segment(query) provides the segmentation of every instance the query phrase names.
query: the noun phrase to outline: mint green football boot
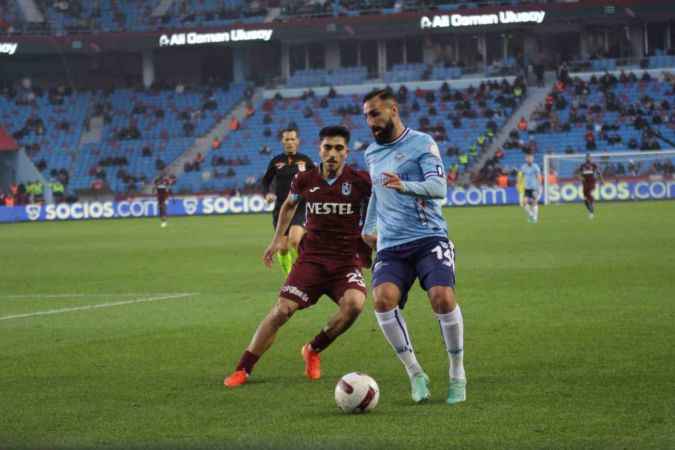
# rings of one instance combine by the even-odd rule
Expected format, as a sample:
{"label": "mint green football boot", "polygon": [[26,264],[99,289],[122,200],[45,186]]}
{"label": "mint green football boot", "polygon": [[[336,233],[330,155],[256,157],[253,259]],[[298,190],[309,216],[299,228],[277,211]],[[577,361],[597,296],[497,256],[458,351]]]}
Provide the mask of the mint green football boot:
{"label": "mint green football boot", "polygon": [[430,397],[430,392],[428,386],[430,382],[429,378],[423,371],[414,375],[410,378],[411,386],[411,395],[414,402],[419,403],[428,400]]}

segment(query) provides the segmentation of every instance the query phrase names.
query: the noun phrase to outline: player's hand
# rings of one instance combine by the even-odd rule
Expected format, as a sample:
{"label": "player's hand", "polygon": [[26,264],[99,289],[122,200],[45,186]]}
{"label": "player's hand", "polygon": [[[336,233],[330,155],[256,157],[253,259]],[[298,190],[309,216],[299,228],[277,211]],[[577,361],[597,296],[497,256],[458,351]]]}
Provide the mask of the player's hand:
{"label": "player's hand", "polygon": [[400,192],[403,190],[402,182],[398,175],[388,172],[384,172],[383,175],[387,178],[384,183],[384,186],[390,188],[394,189]]}
{"label": "player's hand", "polygon": [[273,263],[273,258],[277,252],[281,250],[281,244],[275,240],[273,240],[266,249],[263,256],[263,261],[265,265],[269,268],[271,268]]}
{"label": "player's hand", "polygon": [[372,249],[376,249],[377,241],[377,235],[369,234],[362,234],[362,238],[365,243]]}
{"label": "player's hand", "polygon": [[276,199],[276,195],[272,193],[268,193],[265,197],[266,202],[269,203],[274,203]]}

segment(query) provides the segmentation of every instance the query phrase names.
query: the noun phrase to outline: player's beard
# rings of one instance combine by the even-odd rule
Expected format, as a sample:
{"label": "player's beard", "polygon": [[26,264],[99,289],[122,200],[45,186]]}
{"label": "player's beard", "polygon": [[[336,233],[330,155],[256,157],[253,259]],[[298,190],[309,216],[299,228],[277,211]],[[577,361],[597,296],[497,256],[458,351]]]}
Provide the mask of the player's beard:
{"label": "player's beard", "polygon": [[[386,144],[390,142],[394,139],[394,131],[395,127],[392,119],[390,119],[385,125],[384,127],[372,127],[370,132],[372,132],[376,142],[381,145]],[[381,130],[379,134],[376,135],[375,132],[377,130]]]}
{"label": "player's beard", "polygon": [[[340,167],[337,161],[331,160],[330,161],[326,161],[326,163],[324,163],[325,167],[325,171],[327,175],[327,177],[332,179],[337,177],[337,173],[338,173]],[[331,162],[332,167],[327,164]]]}

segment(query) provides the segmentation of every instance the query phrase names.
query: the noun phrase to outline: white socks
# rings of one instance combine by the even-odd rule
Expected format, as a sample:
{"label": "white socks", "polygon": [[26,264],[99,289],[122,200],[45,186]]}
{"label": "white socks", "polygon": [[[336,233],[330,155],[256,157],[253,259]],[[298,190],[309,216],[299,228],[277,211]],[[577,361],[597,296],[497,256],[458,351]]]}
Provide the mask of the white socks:
{"label": "white socks", "polygon": [[538,222],[538,205],[536,204],[534,205],[526,204],[524,208],[529,218],[536,222],[537,220]]}
{"label": "white socks", "polygon": [[463,349],[464,345],[463,328],[463,319],[459,305],[457,305],[454,310],[449,313],[443,314],[436,314],[439,322],[443,338],[449,355],[450,364],[449,377],[456,379],[466,379],[463,363]]}
{"label": "white socks", "polygon": [[414,351],[409,335],[405,321],[400,310],[397,307],[392,310],[385,312],[375,312],[378,323],[386,339],[396,352],[398,357],[404,365],[409,378],[423,371],[417,360]]}
{"label": "white socks", "polygon": [[[375,312],[378,323],[386,339],[390,344],[403,364],[409,377],[422,372],[422,368],[417,361],[404,318],[399,308],[385,312]],[[442,335],[449,357],[449,377],[456,379],[466,379],[463,363],[463,349],[464,345],[463,326],[463,318],[458,304],[452,312],[444,314],[436,314],[439,322]]]}

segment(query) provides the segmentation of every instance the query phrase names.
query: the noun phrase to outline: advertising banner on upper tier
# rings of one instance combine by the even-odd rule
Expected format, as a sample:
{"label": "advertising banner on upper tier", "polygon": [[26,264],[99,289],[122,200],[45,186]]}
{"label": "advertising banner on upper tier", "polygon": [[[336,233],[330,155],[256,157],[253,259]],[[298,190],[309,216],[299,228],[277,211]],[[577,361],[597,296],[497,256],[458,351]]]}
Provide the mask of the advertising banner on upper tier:
{"label": "advertising banner on upper tier", "polygon": [[[97,202],[43,205],[35,204],[12,207],[0,207],[0,223],[17,222],[31,222],[156,217],[159,210],[157,201],[150,199],[136,199],[136,200],[116,202]],[[198,216],[244,214],[272,212],[273,205],[267,203],[261,195],[225,197],[221,196],[183,197],[169,199],[168,204],[168,216]],[[599,201],[630,201],[675,199],[675,180],[668,181],[633,181],[607,182],[595,188],[594,197]],[[450,187],[443,205],[448,207],[473,206],[514,205],[519,203],[519,194],[515,188],[477,187]],[[554,203],[566,203],[581,202],[583,198],[583,190],[579,183],[562,183],[549,187],[549,202]]]}

